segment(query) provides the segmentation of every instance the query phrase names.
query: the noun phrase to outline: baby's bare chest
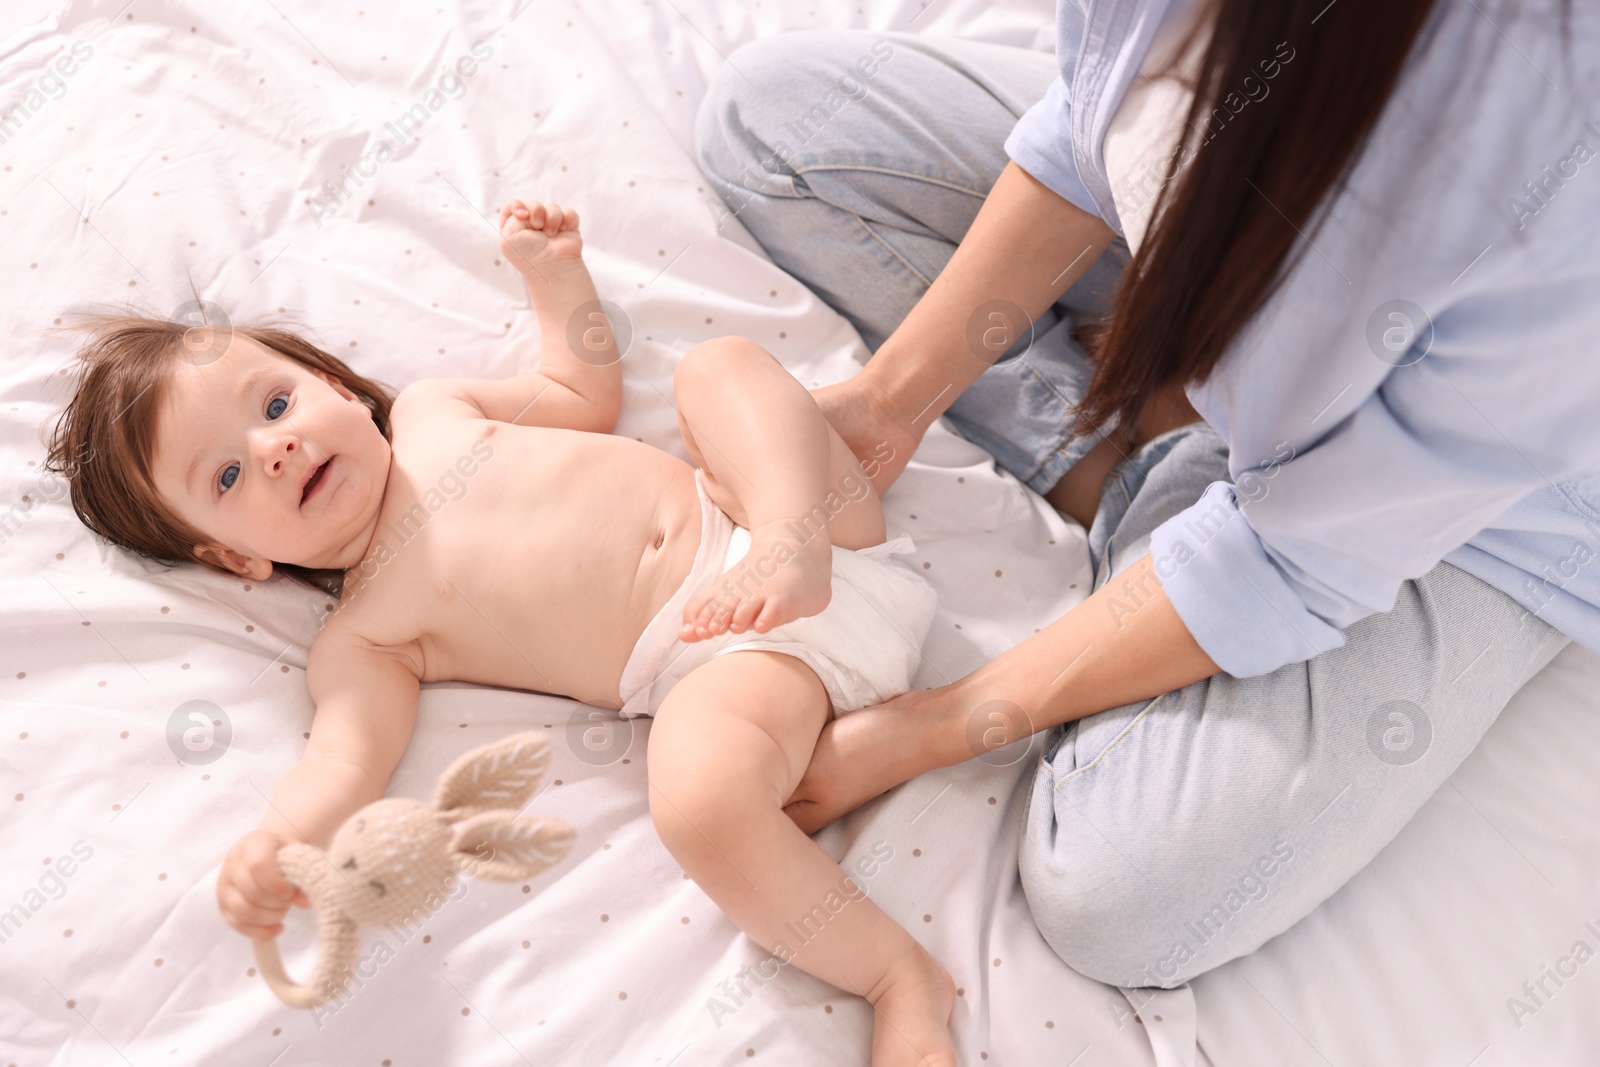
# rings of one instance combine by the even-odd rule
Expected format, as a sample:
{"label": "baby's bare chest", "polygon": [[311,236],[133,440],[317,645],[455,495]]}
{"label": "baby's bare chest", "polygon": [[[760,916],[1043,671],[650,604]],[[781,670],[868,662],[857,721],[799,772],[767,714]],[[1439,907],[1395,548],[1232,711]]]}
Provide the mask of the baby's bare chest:
{"label": "baby's bare chest", "polygon": [[410,445],[399,440],[373,544],[361,566],[348,570],[340,610],[376,645],[413,646],[427,681],[458,680],[558,693],[601,702],[615,696],[616,680],[639,631],[687,573],[698,538],[698,506],[691,467],[674,457],[626,438],[480,422],[471,433]]}

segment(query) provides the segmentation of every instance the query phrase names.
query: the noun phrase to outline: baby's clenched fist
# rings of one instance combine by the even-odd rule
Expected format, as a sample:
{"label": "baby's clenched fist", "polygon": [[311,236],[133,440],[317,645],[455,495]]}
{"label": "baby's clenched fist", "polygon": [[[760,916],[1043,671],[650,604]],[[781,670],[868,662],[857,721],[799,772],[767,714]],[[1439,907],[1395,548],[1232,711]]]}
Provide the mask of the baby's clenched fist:
{"label": "baby's clenched fist", "polygon": [[527,204],[520,200],[512,200],[501,209],[498,223],[503,254],[511,264],[524,273],[532,273],[539,264],[559,260],[581,260],[582,243],[577,212],[551,202]]}
{"label": "baby's clenched fist", "polygon": [[224,860],[217,884],[217,897],[219,908],[226,922],[237,931],[254,941],[262,941],[283,933],[282,919],[292,905],[310,907],[308,895],[285,878],[277,861],[277,851],[292,839],[259,828],[245,835],[230,849]]}

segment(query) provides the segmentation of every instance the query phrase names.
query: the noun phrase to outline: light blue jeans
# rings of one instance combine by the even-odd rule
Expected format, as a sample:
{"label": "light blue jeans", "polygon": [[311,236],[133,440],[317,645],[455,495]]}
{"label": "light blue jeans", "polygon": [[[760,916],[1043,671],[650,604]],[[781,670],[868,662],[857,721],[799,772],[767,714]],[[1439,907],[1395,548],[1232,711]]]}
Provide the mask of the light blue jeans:
{"label": "light blue jeans", "polygon": [[[1402,586],[1393,609],[1349,626],[1345,646],[1267,675],[1239,680],[1225,674],[1047,731],[1029,801],[1019,862],[1022,882],[1040,931],[1065,962],[1091,977],[1122,986],[1171,987],[1249,951],[1292,926],[1370,862],[1471,751],[1515,692],[1569,640],[1504,594],[1447,563]],[[1041,96],[1057,71],[1049,54],[994,45],[867,31],[804,31],[756,40],[733,52],[702,105],[695,132],[700,166],[726,206],[779,264],[849,318],[874,352],[921,297],[960,241],[1007,160],[1002,142],[1021,113]],[[1075,313],[1102,310],[1128,256],[1118,241],[1036,325],[948,409],[953,428],[992,451],[998,463],[1042,494],[1095,442],[1067,431],[1090,371],[1070,333]],[[1228,475],[1226,443],[1202,421],[1150,440],[1109,475],[1088,539],[1097,589],[1147,552],[1151,531]]]}

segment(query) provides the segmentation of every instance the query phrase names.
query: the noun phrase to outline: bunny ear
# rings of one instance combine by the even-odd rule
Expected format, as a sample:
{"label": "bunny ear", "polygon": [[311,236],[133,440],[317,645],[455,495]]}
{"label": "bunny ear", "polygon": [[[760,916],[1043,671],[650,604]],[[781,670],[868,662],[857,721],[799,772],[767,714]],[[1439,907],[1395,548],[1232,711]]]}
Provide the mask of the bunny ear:
{"label": "bunny ear", "polygon": [[450,820],[485,809],[519,810],[532,796],[549,763],[548,739],[544,732],[529,732],[512,735],[494,743],[463,753],[444,772],[436,793],[435,805]]}
{"label": "bunny ear", "polygon": [[563,821],[552,817],[526,815],[514,817],[506,811],[490,811],[472,815],[456,824],[452,852],[458,863],[479,877],[497,881],[517,881],[533,877],[560,860],[570,849],[575,835],[573,829]]}

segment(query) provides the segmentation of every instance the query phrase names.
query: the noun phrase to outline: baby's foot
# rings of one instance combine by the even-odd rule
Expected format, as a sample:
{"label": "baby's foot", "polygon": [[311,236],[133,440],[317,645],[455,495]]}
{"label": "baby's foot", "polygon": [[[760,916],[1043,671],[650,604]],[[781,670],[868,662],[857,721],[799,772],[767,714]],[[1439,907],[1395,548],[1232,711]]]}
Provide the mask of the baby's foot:
{"label": "baby's foot", "polygon": [[920,946],[896,963],[868,998],[874,1005],[874,1028],[871,1067],[956,1067],[957,1060],[947,1025],[955,997],[954,984],[947,972]]}
{"label": "baby's foot", "polygon": [[832,547],[826,531],[816,531],[792,521],[780,520],[750,528],[751,544],[745,556],[713,583],[706,592],[690,599],[678,637],[688,643],[728,632],[741,633],[751,630],[763,633],[791,621],[820,613],[830,602]]}

